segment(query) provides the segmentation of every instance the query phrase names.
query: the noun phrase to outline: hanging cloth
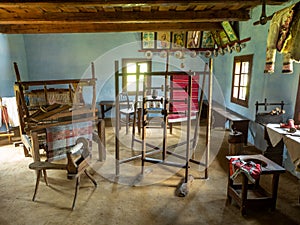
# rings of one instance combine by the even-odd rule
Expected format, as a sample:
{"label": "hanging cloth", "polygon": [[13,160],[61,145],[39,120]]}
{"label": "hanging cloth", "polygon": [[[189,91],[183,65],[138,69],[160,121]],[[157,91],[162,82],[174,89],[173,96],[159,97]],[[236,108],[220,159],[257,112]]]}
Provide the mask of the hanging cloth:
{"label": "hanging cloth", "polygon": [[[266,60],[265,68],[264,73],[274,73],[276,53],[276,50],[282,51],[284,44],[288,38],[291,25],[293,20],[294,12],[294,8],[295,4],[292,5],[281,10],[275,13],[270,23],[267,41]],[[289,73],[293,72],[292,65],[289,54],[283,51],[284,57],[283,73]]]}
{"label": "hanging cloth", "polygon": [[295,6],[293,10],[294,10],[294,16],[288,39],[287,38],[286,44],[284,47],[283,52],[290,54],[291,61],[292,60],[298,62],[300,62],[300,7],[299,9],[300,2],[298,2]]}
{"label": "hanging cloth", "polygon": [[6,127],[6,130],[9,131],[9,121],[8,112],[6,106],[2,106],[1,108],[2,114],[2,123],[4,123]]}
{"label": "hanging cloth", "polygon": [[6,106],[3,105],[2,98],[0,98],[0,102],[1,116],[1,127],[3,122],[6,126],[6,130],[9,131],[9,124],[8,120],[9,122],[8,114]]}
{"label": "hanging cloth", "polygon": [[3,97],[2,100],[3,103],[1,104],[4,105],[6,107],[8,116],[8,125],[11,127],[15,127],[19,126],[20,122],[19,121],[18,111],[16,97]]}

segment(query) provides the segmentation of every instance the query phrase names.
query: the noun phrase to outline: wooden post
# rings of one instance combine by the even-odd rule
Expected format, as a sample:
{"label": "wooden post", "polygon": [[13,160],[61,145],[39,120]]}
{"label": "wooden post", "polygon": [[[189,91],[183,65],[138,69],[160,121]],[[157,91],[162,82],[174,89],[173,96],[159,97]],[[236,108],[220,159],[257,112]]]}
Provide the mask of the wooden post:
{"label": "wooden post", "polygon": [[212,114],[212,96],[213,78],[213,59],[210,58],[209,65],[210,71],[209,75],[209,79],[208,98],[208,111],[207,122],[207,126],[206,145],[207,145],[206,149],[205,170],[205,179],[209,178],[208,177],[208,168],[209,158],[210,148],[211,132]]}
{"label": "wooden post", "polygon": [[97,116],[96,115],[96,88],[95,71],[94,64],[92,61],[91,65],[92,75],[92,80],[93,86],[92,84],[93,90],[92,105],[93,117]]}
{"label": "wooden post", "polygon": [[35,162],[40,161],[39,148],[38,133],[37,131],[31,131],[31,137],[32,149],[32,153],[33,161]]}
{"label": "wooden post", "polygon": [[120,120],[120,108],[118,94],[119,96],[119,74],[118,69],[119,71],[119,66],[118,61],[115,61],[115,118],[116,122],[115,129],[115,150],[116,168],[116,175],[118,176],[120,172],[120,163],[119,142],[119,138]]}
{"label": "wooden post", "polygon": [[105,121],[104,119],[100,119],[97,124],[98,136],[99,140],[98,145],[98,149],[99,161],[105,161],[106,159],[106,147],[105,130]]}
{"label": "wooden post", "polygon": [[163,130],[163,153],[162,151],[163,156],[162,157],[164,162],[166,158],[167,146],[167,136],[168,116],[168,107],[169,101],[167,97],[168,97],[168,90],[169,92],[168,84],[169,86],[168,79],[169,61],[169,53],[167,50],[166,65],[166,72],[164,77],[165,81],[164,96],[164,105],[163,109],[164,113],[163,118],[164,121],[162,122],[164,123]]}

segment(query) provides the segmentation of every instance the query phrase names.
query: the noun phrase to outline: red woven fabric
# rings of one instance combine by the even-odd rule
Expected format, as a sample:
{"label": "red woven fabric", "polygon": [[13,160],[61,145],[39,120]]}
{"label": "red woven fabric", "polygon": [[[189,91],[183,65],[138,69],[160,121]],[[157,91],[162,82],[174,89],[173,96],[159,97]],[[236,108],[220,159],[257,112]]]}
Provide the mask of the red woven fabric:
{"label": "red woven fabric", "polygon": [[[188,91],[187,93],[186,89],[188,86],[188,76],[187,74],[183,74],[181,75],[173,75],[171,78],[171,100],[173,100],[170,104],[170,112],[178,113],[180,114],[171,114],[167,117],[170,119],[175,119],[183,117],[188,117],[184,114],[181,114],[187,112],[188,108],[187,102],[188,98]],[[199,82],[199,74],[194,75],[196,76],[192,76],[192,95],[191,108],[192,116],[195,115],[198,110],[198,104]]]}
{"label": "red woven fabric", "polygon": [[255,180],[259,179],[261,172],[261,165],[253,162],[251,161],[246,162],[242,160],[239,158],[231,158],[230,161],[230,175],[231,179],[234,179],[238,174],[243,173],[247,176],[249,180],[253,183],[255,182]]}

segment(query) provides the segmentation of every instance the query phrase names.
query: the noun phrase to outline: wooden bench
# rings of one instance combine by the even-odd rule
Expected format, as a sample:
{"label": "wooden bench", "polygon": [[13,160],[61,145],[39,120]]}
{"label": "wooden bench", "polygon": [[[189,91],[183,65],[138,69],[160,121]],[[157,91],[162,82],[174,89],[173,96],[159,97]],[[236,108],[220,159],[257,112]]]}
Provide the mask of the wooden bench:
{"label": "wooden bench", "polygon": [[237,113],[223,107],[217,106],[213,106],[212,110],[213,118],[213,122],[212,126],[215,127],[225,127],[225,122],[229,121],[233,124],[230,126],[234,129],[243,133],[243,136],[244,144],[247,145],[248,131],[249,123],[249,119]]}

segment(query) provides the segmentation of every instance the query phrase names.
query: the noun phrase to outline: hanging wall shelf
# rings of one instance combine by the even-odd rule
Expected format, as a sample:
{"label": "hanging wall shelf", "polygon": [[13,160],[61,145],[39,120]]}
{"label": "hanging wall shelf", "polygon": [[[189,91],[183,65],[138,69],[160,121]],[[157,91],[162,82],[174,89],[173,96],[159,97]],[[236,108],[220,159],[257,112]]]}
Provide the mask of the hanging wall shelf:
{"label": "hanging wall shelf", "polygon": [[[190,54],[191,57],[195,57],[198,53],[204,53],[206,57],[210,57],[213,55],[216,57],[218,54],[223,55],[226,53],[230,53],[233,51],[240,52],[241,50],[242,49],[246,47],[246,42],[250,41],[252,37],[249,37],[244,39],[230,43],[225,46],[219,46],[215,44],[215,48],[184,48],[184,47],[177,49],[154,49],[156,48],[150,49],[142,49],[138,51],[141,52],[145,52],[145,56],[148,58],[152,58],[155,53],[160,55],[162,58],[165,54],[163,53],[173,53],[176,58],[182,58],[182,56],[186,53]],[[181,54],[178,53],[180,52]]]}

